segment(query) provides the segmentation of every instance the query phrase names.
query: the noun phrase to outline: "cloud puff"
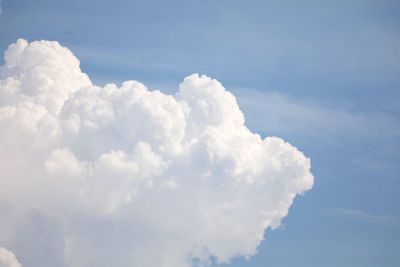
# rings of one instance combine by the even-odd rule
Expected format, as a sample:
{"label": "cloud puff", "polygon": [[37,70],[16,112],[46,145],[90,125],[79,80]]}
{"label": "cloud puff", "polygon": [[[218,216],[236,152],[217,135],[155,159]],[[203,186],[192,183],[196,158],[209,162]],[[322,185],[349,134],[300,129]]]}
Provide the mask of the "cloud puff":
{"label": "cloud puff", "polygon": [[0,267],[21,267],[21,265],[16,258],[14,254],[10,251],[3,247],[0,247]]}
{"label": "cloud puff", "polygon": [[[174,96],[150,90],[137,81],[126,81],[119,87],[111,83],[103,87],[95,86],[80,69],[79,62],[71,52],[56,42],[40,41],[29,43],[22,39],[11,45],[5,53],[5,63],[0,72],[0,212],[4,220],[0,228],[0,243],[14,247],[23,264],[31,266],[72,266],[115,266],[186,267],[194,265],[207,265],[213,258],[218,262],[227,262],[235,256],[249,257],[255,254],[266,229],[278,227],[282,219],[286,216],[295,196],[309,190],[313,184],[309,159],[294,147],[277,137],[263,138],[249,131],[244,124],[244,117],[237,104],[235,97],[216,80],[196,74],[186,77]],[[31,244],[36,253],[31,252],[27,244]],[[43,255],[50,248],[51,252]]]}

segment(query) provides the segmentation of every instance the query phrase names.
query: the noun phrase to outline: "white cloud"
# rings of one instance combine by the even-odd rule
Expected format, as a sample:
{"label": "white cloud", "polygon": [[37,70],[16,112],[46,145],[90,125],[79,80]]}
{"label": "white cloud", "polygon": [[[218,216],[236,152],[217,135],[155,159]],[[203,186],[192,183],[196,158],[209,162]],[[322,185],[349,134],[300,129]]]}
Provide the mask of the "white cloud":
{"label": "white cloud", "polygon": [[21,265],[18,261],[14,254],[10,251],[3,247],[0,247],[0,267],[21,267]]}
{"label": "white cloud", "polygon": [[[277,137],[262,138],[244,127],[244,117],[237,104],[235,97],[216,80],[195,74],[185,78],[174,96],[155,91],[149,91],[141,82],[126,81],[119,87],[111,83],[102,88],[92,84],[87,75],[80,71],[79,62],[69,50],[54,42],[42,41],[29,43],[20,39],[5,52],[5,64],[0,71],[0,213],[4,219],[0,228],[0,244],[8,244],[13,247],[24,265],[45,267],[61,261],[54,255],[63,255],[64,266],[116,266],[187,267],[194,261],[207,264],[213,256],[220,262],[227,262],[235,256],[249,257],[255,254],[266,229],[278,227],[282,219],[286,216],[295,196],[309,190],[313,184],[309,159],[294,147]],[[30,244],[34,244],[35,251],[53,250],[46,256],[31,252]]]}

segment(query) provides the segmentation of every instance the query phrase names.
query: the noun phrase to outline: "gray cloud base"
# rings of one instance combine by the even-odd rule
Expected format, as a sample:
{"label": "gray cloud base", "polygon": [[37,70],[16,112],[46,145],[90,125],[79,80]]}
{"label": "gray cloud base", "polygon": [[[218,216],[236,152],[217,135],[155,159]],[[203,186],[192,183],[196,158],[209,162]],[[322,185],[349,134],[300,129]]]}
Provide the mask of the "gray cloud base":
{"label": "gray cloud base", "polygon": [[[0,72],[0,213],[3,220],[0,226],[0,244],[12,250],[24,266],[100,266],[189,267],[194,262],[205,266],[214,258],[219,262],[228,262],[235,256],[249,257],[255,254],[267,228],[275,229],[287,214],[295,196],[311,189],[313,182],[309,159],[294,147],[277,137],[262,138],[247,129],[243,115],[238,106],[235,97],[216,80],[195,74],[185,78],[175,96],[149,90],[137,81],[125,81],[120,88],[112,83],[102,87],[95,86],[80,69],[78,59],[67,49],[55,42],[41,41],[29,43],[21,38],[5,52],[5,63]],[[52,250],[44,257],[39,251]],[[28,244],[35,244],[35,248],[30,248]]]}

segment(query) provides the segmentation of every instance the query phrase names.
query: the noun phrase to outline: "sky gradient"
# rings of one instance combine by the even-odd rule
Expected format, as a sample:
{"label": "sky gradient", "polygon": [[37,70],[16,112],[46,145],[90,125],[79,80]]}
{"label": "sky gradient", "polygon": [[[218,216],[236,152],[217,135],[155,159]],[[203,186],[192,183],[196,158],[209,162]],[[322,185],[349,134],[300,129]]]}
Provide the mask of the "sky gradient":
{"label": "sky gradient", "polygon": [[304,152],[311,160],[315,184],[312,190],[296,199],[280,229],[267,232],[257,255],[248,260],[237,259],[227,266],[238,267],[285,266],[364,266],[394,267],[400,265],[400,196],[399,158],[400,140],[400,15],[399,1],[203,1],[199,2],[179,1],[150,1],[144,4],[137,1],[61,1],[45,1],[3,0],[0,18],[0,51],[4,50],[20,37],[29,40],[54,40],[69,48],[81,62],[81,68],[98,86],[113,82],[119,85],[125,80],[139,80],[150,88],[174,94],[183,78],[192,73],[206,74],[218,80],[235,95],[246,118],[246,127],[264,136],[279,136]]}

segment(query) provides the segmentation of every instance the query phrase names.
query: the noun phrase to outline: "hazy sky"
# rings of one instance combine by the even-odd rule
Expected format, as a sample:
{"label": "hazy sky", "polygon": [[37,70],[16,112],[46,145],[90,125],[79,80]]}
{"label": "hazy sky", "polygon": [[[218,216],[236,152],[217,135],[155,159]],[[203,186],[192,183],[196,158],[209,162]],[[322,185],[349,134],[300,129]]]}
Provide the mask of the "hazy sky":
{"label": "hazy sky", "polygon": [[81,63],[81,68],[97,86],[113,82],[120,86],[124,80],[137,80],[149,87],[169,94],[175,93],[183,78],[193,73],[205,74],[216,79],[235,95],[246,120],[246,126],[263,137],[278,136],[291,143],[311,159],[312,172],[315,178],[314,187],[303,196],[297,197],[281,227],[274,231],[267,231],[264,242],[258,247],[258,254],[247,260],[239,258],[224,266],[241,267],[288,266],[363,266],[397,267],[400,263],[400,178],[399,174],[400,124],[400,3],[396,1],[234,1],[93,1],[83,0],[53,1],[3,0],[1,4],[0,27],[0,51],[4,51],[19,38],[29,40],[54,40],[71,50]]}

